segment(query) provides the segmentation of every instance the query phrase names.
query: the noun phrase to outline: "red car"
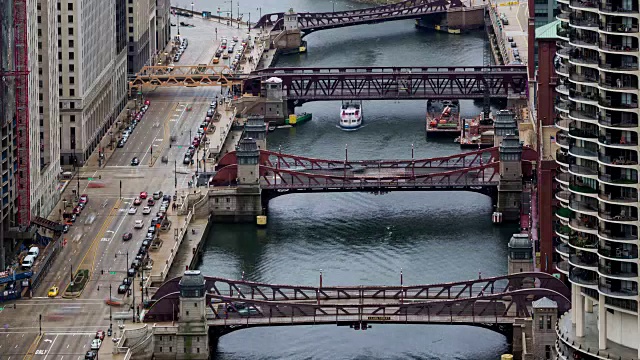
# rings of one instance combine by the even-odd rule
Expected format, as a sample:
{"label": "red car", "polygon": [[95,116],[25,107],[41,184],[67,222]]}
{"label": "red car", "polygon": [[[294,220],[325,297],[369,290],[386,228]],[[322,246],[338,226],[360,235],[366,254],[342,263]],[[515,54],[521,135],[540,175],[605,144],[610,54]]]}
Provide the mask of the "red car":
{"label": "red car", "polygon": [[123,241],[128,241],[132,239],[133,234],[131,233],[124,233],[122,237],[123,239]]}
{"label": "red car", "polygon": [[139,198],[135,198],[134,203],[133,201],[133,205],[138,206],[141,204],[141,199]]}
{"label": "red car", "polygon": [[148,201],[148,206],[153,206],[155,205],[155,201],[151,198],[149,198]]}
{"label": "red car", "polygon": [[192,143],[193,146],[198,147],[200,143],[200,140],[198,138],[194,138],[193,142]]}
{"label": "red car", "polygon": [[79,206],[77,206],[73,209],[73,213],[76,214],[80,214],[82,210],[83,209]]}
{"label": "red car", "polygon": [[101,330],[100,330],[96,332],[95,338],[97,339],[104,340],[105,336],[105,332]]}
{"label": "red car", "polygon": [[86,194],[82,194],[80,197],[80,198],[79,202],[82,203],[87,203],[88,201],[88,195]]}
{"label": "red car", "polygon": [[145,200],[143,199],[147,199],[148,195],[148,193],[146,192],[141,192],[139,198]]}
{"label": "red car", "polygon": [[145,100],[144,105],[150,105],[150,100]]}

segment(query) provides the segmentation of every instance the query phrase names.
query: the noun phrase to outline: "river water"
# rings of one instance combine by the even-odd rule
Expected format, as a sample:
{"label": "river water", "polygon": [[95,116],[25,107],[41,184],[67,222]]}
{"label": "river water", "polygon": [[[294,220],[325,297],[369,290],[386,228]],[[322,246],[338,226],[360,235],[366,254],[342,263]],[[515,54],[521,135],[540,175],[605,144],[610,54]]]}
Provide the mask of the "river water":
{"label": "river water", "polygon": [[[490,216],[492,212],[490,198],[480,194],[460,192],[401,192],[382,195],[359,193],[336,193],[285,195],[270,201],[267,229],[257,229],[252,225],[215,225],[206,245],[201,269],[205,274],[235,278],[244,277],[251,280],[277,283],[317,285],[322,268],[324,285],[383,284],[399,284],[401,270],[406,284],[421,284],[461,280],[506,273],[507,242],[516,228],[492,226]],[[326,325],[243,329],[222,337],[214,351],[216,359],[456,359],[495,359],[508,350],[507,340],[503,336],[485,329],[465,326],[429,325],[375,325],[367,331],[356,331],[348,328]],[[363,104],[364,126],[356,132],[344,132],[337,127],[340,102],[307,103],[296,111],[313,112],[313,121],[295,128],[278,130],[268,136],[268,147],[282,152],[322,158],[344,159],[346,146],[349,159],[389,159],[410,158],[413,144],[416,158],[437,156],[461,152],[450,140],[434,141],[425,139],[425,101],[370,101]],[[482,65],[483,35],[478,33],[460,36],[420,31],[414,28],[413,21],[394,22],[317,32],[307,37],[309,53],[282,57],[276,66],[407,66]],[[290,6],[299,11],[332,11],[333,2],[320,0],[253,0],[240,2],[240,12],[251,12],[253,21],[258,18],[258,7],[262,6],[262,13],[287,10]],[[228,10],[229,3],[207,0],[195,6],[216,11],[217,6]],[[475,115],[481,110],[471,102],[462,101],[462,115]],[[336,11],[365,5],[343,1],[335,1]]]}

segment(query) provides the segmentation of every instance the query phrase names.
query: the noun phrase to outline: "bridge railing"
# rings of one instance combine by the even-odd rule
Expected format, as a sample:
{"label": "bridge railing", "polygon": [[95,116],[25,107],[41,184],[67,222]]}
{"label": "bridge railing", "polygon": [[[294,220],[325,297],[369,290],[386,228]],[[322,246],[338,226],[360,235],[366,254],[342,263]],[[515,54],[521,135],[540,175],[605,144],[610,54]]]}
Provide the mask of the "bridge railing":
{"label": "bridge railing", "polygon": [[304,68],[288,67],[279,67],[263,69],[254,73],[257,75],[290,74],[359,74],[363,73],[380,74],[391,74],[404,73],[411,74],[442,73],[446,74],[455,73],[473,73],[480,72],[505,73],[521,73],[526,74],[526,66],[522,65],[491,65],[489,66],[429,66],[425,67],[411,66],[393,66],[389,67],[379,66],[364,66],[342,67],[308,67]]}

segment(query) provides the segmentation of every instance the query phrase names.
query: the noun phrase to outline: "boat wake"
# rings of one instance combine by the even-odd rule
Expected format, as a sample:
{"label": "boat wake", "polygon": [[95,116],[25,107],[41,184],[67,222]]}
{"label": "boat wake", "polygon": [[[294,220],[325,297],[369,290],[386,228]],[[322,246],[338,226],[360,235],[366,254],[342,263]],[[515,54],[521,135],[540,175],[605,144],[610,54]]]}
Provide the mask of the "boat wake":
{"label": "boat wake", "polygon": [[335,125],[335,127],[339,129],[347,132],[351,132],[356,131],[363,128],[367,126],[369,124],[363,124],[355,128],[346,128],[342,127],[339,125]]}

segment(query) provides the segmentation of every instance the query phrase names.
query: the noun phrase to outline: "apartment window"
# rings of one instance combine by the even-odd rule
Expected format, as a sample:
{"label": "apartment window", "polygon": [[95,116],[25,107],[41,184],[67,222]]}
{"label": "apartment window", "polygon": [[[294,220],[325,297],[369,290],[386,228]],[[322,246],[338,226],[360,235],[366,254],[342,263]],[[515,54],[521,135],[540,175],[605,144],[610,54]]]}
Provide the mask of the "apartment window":
{"label": "apartment window", "polygon": [[547,330],[551,330],[552,326],[552,318],[553,317],[549,316],[547,318]]}
{"label": "apartment window", "polygon": [[133,41],[133,36],[129,36],[129,42],[133,42],[134,40]]}
{"label": "apartment window", "polygon": [[73,48],[74,46],[74,40],[70,39],[68,42],[69,46],[69,48]]}
{"label": "apartment window", "polygon": [[69,83],[71,84],[75,84],[75,78],[72,76],[70,76],[69,79]]}
{"label": "apartment window", "polygon": [[551,345],[545,345],[545,359],[551,359]]}
{"label": "apartment window", "polygon": [[129,17],[128,20],[129,18],[129,23],[133,23],[134,19],[133,17]]}
{"label": "apartment window", "polygon": [[59,82],[61,85],[62,81],[62,76],[59,76]]}
{"label": "apartment window", "polygon": [[72,122],[75,122],[76,118],[76,116],[74,115],[70,115],[69,119],[71,123]]}
{"label": "apartment window", "polygon": [[129,51],[132,52],[134,51],[134,46],[129,46]]}
{"label": "apartment window", "polygon": [[539,321],[539,329],[544,329],[544,316],[540,316]]}
{"label": "apartment window", "polygon": [[62,40],[60,39],[58,39],[58,46],[59,48],[62,47]]}
{"label": "apartment window", "polygon": [[38,49],[42,49],[42,42],[38,42]]}
{"label": "apartment window", "polygon": [[73,15],[68,15],[68,23],[73,23]]}
{"label": "apartment window", "polygon": [[[38,61],[41,62],[42,62],[42,55],[38,55]],[[59,59],[61,59],[61,53],[59,53]]]}
{"label": "apartment window", "polygon": [[41,93],[39,93],[39,101],[43,101],[43,94]]}
{"label": "apartment window", "polygon": [[58,67],[58,71],[61,72],[62,72],[62,64],[59,64]]}
{"label": "apartment window", "polygon": [[61,6],[60,2],[57,2],[57,10],[60,11],[61,10]]}
{"label": "apartment window", "polygon": [[133,8],[131,7],[128,8],[128,13],[131,14],[133,13]]}
{"label": "apartment window", "polygon": [[74,64],[69,64],[68,67],[69,68],[69,72],[74,72],[75,68],[74,70]]}
{"label": "apartment window", "polygon": [[43,106],[40,106],[39,109],[39,113],[44,113],[44,109]]}
{"label": "apartment window", "polygon": [[69,105],[71,109],[75,109],[75,103],[76,102],[72,101],[68,103],[70,104]]}
{"label": "apartment window", "polygon": [[38,36],[41,37],[42,35],[42,29],[40,28],[38,28]]}
{"label": "apartment window", "polygon": [[75,89],[69,89],[69,94],[71,97],[75,96]]}
{"label": "apartment window", "polygon": [[72,27],[71,27],[69,28],[68,29],[68,35],[73,35],[74,33],[74,31]]}
{"label": "apartment window", "polygon": [[69,52],[69,59],[72,60],[75,58],[74,53],[75,52]]}
{"label": "apartment window", "polygon": [[60,87],[59,90],[59,96],[63,96],[63,91]]}
{"label": "apartment window", "polygon": [[133,32],[133,27],[129,27],[129,32]]}
{"label": "apartment window", "polygon": [[75,141],[76,143],[75,136],[75,127],[70,127],[70,145],[71,149],[75,149]]}
{"label": "apartment window", "polygon": [[[68,4],[68,11],[73,11],[73,4],[74,3],[70,2]],[[58,6],[59,8],[59,4],[58,2]]]}
{"label": "apartment window", "polygon": [[59,23],[61,23],[61,15],[57,15],[58,24]]}

